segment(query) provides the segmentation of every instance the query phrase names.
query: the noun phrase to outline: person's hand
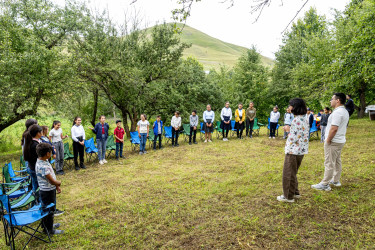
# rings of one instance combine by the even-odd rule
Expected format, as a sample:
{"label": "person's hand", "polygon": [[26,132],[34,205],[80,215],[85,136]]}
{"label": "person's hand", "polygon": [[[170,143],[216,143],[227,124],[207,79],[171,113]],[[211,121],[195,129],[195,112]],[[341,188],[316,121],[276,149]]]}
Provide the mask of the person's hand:
{"label": "person's hand", "polygon": [[59,195],[61,192],[61,187],[60,186],[56,186],[56,190]]}
{"label": "person's hand", "polygon": [[331,143],[331,141],[326,140],[326,142],[329,146]]}
{"label": "person's hand", "polygon": [[194,130],[196,130],[196,128],[198,127],[194,126]]}
{"label": "person's hand", "polygon": [[147,139],[149,136],[149,134],[147,134]]}
{"label": "person's hand", "polygon": [[239,121],[239,124],[242,124],[242,121]]}
{"label": "person's hand", "polygon": [[69,136],[70,135],[66,135],[65,138],[68,138]]}
{"label": "person's hand", "polygon": [[207,126],[209,126],[207,122],[206,125]]}
{"label": "person's hand", "polygon": [[54,160],[56,158],[56,154],[54,154],[53,156]]}
{"label": "person's hand", "polygon": [[84,145],[84,141],[80,141],[82,142],[78,142],[83,146]]}
{"label": "person's hand", "polygon": [[141,135],[139,133],[139,138],[141,138]]}
{"label": "person's hand", "polygon": [[94,128],[90,127],[89,128],[90,130],[94,130]]}

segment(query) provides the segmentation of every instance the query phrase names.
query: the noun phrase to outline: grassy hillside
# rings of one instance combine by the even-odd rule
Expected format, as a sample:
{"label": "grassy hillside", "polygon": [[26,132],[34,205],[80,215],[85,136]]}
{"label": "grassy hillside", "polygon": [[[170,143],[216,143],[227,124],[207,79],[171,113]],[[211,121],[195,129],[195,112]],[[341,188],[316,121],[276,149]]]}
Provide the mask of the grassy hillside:
{"label": "grassy hillside", "polygon": [[[185,50],[184,54],[187,58],[187,56],[191,56],[196,58],[204,65],[205,69],[216,68],[220,66],[220,64],[224,64],[232,67],[236,64],[237,60],[247,49],[244,47],[239,46],[221,41],[221,40],[214,38],[200,31],[188,26],[185,26],[182,33],[181,37],[182,41],[193,44],[190,48]],[[272,67],[273,65],[273,60],[267,57],[262,56],[262,61],[265,66]],[[178,27],[182,27],[180,24]]]}
{"label": "grassy hillside", "polygon": [[[279,203],[275,196],[282,194],[281,181],[285,141],[279,137],[275,140],[268,140],[264,127],[260,132],[261,136],[243,140],[232,139],[228,142],[216,140],[212,143],[201,143],[190,146],[182,140],[179,148],[172,148],[167,144],[164,150],[151,151],[143,156],[129,152],[129,144],[126,148],[127,159],[121,161],[109,160],[108,165],[100,166],[96,163],[87,164],[87,170],[67,170],[65,176],[59,177],[62,181],[62,193],[57,197],[58,208],[65,210],[65,214],[55,219],[65,231],[64,235],[54,236],[51,246],[34,240],[28,245],[33,249],[177,249],[181,248],[196,249],[337,249],[360,249],[373,248],[375,244],[374,154],[375,136],[374,122],[364,120],[351,120],[342,157],[343,167],[342,186],[329,192],[321,192],[311,189],[310,185],[319,182],[323,176],[324,168],[323,144],[316,140],[310,142],[309,153],[304,159],[298,175],[302,198],[291,204]],[[27,240],[21,233],[17,237],[18,247]],[[4,237],[0,237],[0,248],[5,249]]]}

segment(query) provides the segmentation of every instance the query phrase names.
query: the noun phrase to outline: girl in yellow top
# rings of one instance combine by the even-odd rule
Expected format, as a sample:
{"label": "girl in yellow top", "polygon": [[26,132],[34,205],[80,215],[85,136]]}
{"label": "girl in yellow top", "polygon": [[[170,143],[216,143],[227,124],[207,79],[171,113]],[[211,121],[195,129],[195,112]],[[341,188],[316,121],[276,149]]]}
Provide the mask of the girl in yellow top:
{"label": "girl in yellow top", "polygon": [[242,139],[243,139],[242,134],[245,127],[245,117],[246,119],[245,111],[243,108],[243,106],[241,102],[238,106],[238,109],[236,109],[235,114],[235,123],[236,121],[235,127],[237,131],[237,138]]}

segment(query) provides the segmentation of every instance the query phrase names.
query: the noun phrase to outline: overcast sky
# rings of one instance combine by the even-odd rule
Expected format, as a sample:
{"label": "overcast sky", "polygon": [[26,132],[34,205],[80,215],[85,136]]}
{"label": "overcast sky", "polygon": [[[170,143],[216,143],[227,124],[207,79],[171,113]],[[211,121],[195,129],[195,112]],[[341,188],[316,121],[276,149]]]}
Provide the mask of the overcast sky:
{"label": "overcast sky", "polygon": [[[278,50],[282,37],[281,33],[306,0],[273,0],[270,6],[265,8],[261,16],[255,24],[256,14],[250,14],[251,8],[251,4],[249,0],[235,0],[234,6],[228,9],[229,3],[220,3],[224,0],[203,0],[193,4],[191,15],[187,21],[188,25],[221,40],[246,47],[256,46],[262,55],[274,58],[274,53]],[[151,26],[164,21],[171,22],[171,11],[176,5],[177,0],[137,0],[136,3],[131,5],[132,0],[89,0],[89,6],[94,9],[108,9],[110,17],[115,21],[120,22],[124,19],[124,12],[129,14],[136,11],[143,17],[143,26]],[[307,10],[311,7],[315,7],[320,15],[326,15],[328,19],[332,19],[334,13],[333,9],[343,10],[350,0],[310,0],[297,17],[302,17]]]}

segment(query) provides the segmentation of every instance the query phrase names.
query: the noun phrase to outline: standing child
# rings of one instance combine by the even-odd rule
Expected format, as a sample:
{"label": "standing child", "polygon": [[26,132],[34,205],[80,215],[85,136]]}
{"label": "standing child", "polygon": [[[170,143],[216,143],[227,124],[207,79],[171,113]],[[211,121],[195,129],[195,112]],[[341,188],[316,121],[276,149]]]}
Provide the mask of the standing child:
{"label": "standing child", "polygon": [[189,121],[190,119],[190,130],[189,141],[189,145],[192,145],[192,135],[193,137],[193,143],[196,144],[197,144],[196,140],[196,136],[198,124],[199,118],[198,120],[198,115],[196,115],[196,110],[193,110],[191,115],[190,116]]}
{"label": "standing child", "polygon": [[145,114],[141,114],[141,119],[137,124],[137,128],[140,139],[140,151],[139,153],[140,155],[145,154],[147,153],[145,149],[147,138],[149,135],[149,123],[146,119],[146,115]]}
{"label": "standing child", "polygon": [[304,100],[299,98],[294,99],[290,100],[289,105],[290,110],[295,116],[291,124],[290,133],[287,139],[285,147],[285,158],[283,170],[283,176],[282,180],[283,190],[283,195],[277,197],[277,200],[283,202],[294,202],[294,198],[300,198],[300,194],[298,189],[298,185],[297,174],[300,166],[303,159],[304,155],[308,153],[308,149],[309,141],[308,137],[309,133],[308,123],[306,117],[306,105]]}
{"label": "standing child", "polygon": [[[38,157],[36,164],[36,171],[39,188],[40,188],[41,206],[42,209],[46,209],[49,204],[53,203],[55,205],[50,209],[55,212],[56,206],[56,189],[57,193],[61,193],[61,181],[56,180],[56,177],[52,167],[48,160],[52,154],[52,146],[46,143],[40,143],[36,148],[37,153]],[[60,226],[60,224],[53,224],[54,220],[54,213],[50,213],[45,217],[43,219],[43,231],[49,235],[60,234],[65,232],[61,230],[53,229]]]}
{"label": "standing child", "polygon": [[228,133],[231,128],[231,123],[232,113],[229,102],[226,102],[224,107],[221,112],[221,126],[220,124],[223,134],[223,141],[228,141]]}
{"label": "standing child", "polygon": [[119,160],[119,156],[121,158],[125,158],[123,156],[123,148],[124,136],[125,132],[121,125],[122,121],[121,120],[117,120],[116,123],[116,127],[114,131],[114,135],[116,140],[116,159]]}
{"label": "standing child", "polygon": [[179,130],[181,126],[181,117],[179,115],[181,114],[177,111],[176,111],[174,116],[173,116],[171,121],[172,131],[172,147],[176,146],[177,147],[179,146],[178,142]]}
{"label": "standing child", "polygon": [[[250,136],[248,137],[252,138],[253,128],[254,124],[254,120],[256,117],[256,109],[254,107],[254,103],[252,102],[250,102],[249,107],[246,111],[246,136]],[[250,129],[250,134],[249,131],[249,127]]]}
{"label": "standing child", "polygon": [[288,136],[290,132],[290,127],[292,122],[294,118],[294,116],[291,112],[290,108],[288,107],[285,114],[284,115],[284,128],[283,126],[284,134],[283,139],[286,139]]}
{"label": "standing child", "polygon": [[[43,143],[47,143],[51,145],[52,146],[53,146],[52,143],[48,137],[47,138],[48,132],[48,127],[46,126],[41,126],[42,128],[42,137],[40,138],[40,142]],[[56,157],[56,152],[54,147],[52,147],[52,155],[55,160]]]}
{"label": "standing child", "polygon": [[56,153],[55,164],[56,170],[56,174],[61,175],[65,174],[64,173],[63,169],[64,159],[64,148],[63,141],[61,141],[69,136],[67,135],[63,136],[63,132],[61,128],[61,122],[57,120],[55,121],[54,121],[50,132],[49,133],[49,140],[52,141],[52,146],[53,144]]}
{"label": "standing child", "polygon": [[236,125],[235,125],[237,132],[237,137],[238,139],[242,139],[242,136],[245,125],[245,121],[246,117],[245,110],[243,110],[243,105],[241,102],[238,106],[238,110],[237,108],[235,112],[235,117]]}
{"label": "standing child", "polygon": [[[85,131],[82,125],[81,126],[82,121],[80,117],[75,117],[72,128],[71,129],[71,137],[73,141],[73,148],[74,156],[75,170],[86,169],[85,165],[84,164],[84,147],[85,135]],[[80,158],[80,165],[78,165],[78,154]]]}
{"label": "standing child", "polygon": [[211,139],[214,128],[213,126],[215,118],[215,115],[214,111],[211,110],[211,106],[209,103],[206,108],[207,109],[203,114],[204,125],[205,137],[205,142],[204,140],[205,144],[207,141],[212,142],[212,140]]}
{"label": "standing child", "polygon": [[98,118],[100,122],[95,125],[95,128],[90,128],[96,135],[96,139],[98,151],[98,156],[99,164],[102,165],[108,162],[106,160],[105,158],[106,154],[106,144],[108,136],[109,127],[108,123],[105,123],[105,117],[106,116],[102,115]]}
{"label": "standing child", "polygon": [[321,116],[320,126],[321,128],[321,143],[324,143],[325,139],[325,134],[326,128],[328,121],[328,119],[330,115],[329,110],[330,112],[330,108],[329,107],[325,107],[324,109],[324,113]]}
{"label": "standing child", "polygon": [[278,112],[278,108],[279,107],[275,106],[270,114],[270,134],[269,138],[271,139],[271,138],[275,139],[276,128],[277,128],[278,121],[280,117],[280,113]]}
{"label": "standing child", "polygon": [[161,121],[161,117],[162,116],[158,115],[156,120],[153,125],[154,136],[153,149],[156,150],[156,147],[157,139],[159,139],[159,149],[163,148],[162,147],[162,140],[163,122]]}

